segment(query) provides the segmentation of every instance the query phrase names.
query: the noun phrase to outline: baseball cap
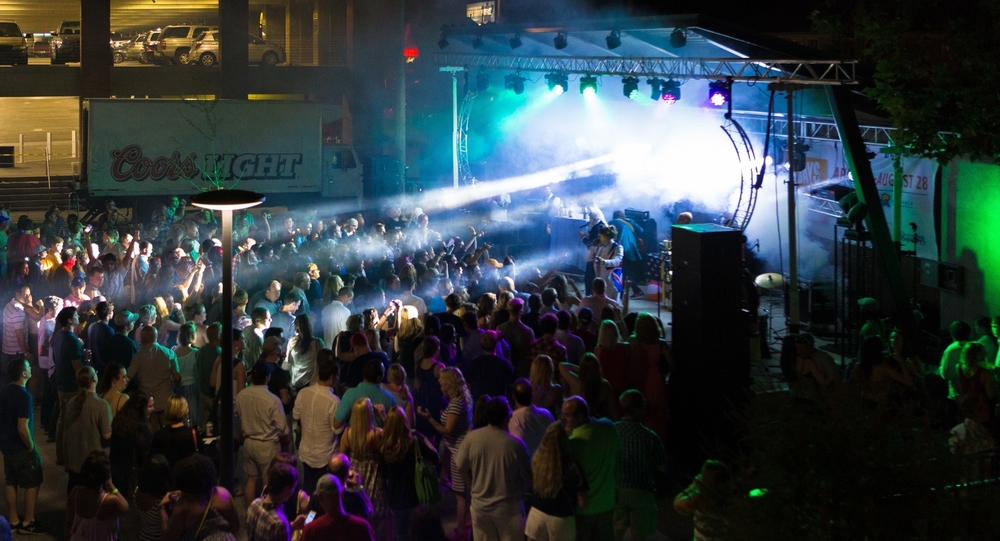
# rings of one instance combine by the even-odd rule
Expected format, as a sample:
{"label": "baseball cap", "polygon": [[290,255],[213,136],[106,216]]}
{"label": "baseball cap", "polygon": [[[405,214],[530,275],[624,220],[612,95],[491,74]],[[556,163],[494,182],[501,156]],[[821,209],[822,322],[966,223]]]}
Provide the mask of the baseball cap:
{"label": "baseball cap", "polygon": [[263,360],[260,360],[256,362],[251,371],[251,376],[262,377],[270,376],[273,372],[275,366]]}
{"label": "baseball cap", "polygon": [[315,490],[313,495],[317,497],[322,495],[333,496],[339,496],[343,490],[340,481],[333,474],[324,474],[317,482]]}
{"label": "baseball cap", "polygon": [[48,251],[48,247],[44,245],[40,245],[36,247],[34,251],[34,255],[37,255],[42,253]]}
{"label": "baseball cap", "polygon": [[82,277],[77,277],[72,280],[71,285],[73,287],[80,287],[85,285],[86,284],[86,280]]}
{"label": "baseball cap", "polygon": [[115,313],[114,319],[114,323],[116,327],[123,328],[130,323],[133,323],[138,320],[138,315],[134,313],[127,310],[123,310]]}

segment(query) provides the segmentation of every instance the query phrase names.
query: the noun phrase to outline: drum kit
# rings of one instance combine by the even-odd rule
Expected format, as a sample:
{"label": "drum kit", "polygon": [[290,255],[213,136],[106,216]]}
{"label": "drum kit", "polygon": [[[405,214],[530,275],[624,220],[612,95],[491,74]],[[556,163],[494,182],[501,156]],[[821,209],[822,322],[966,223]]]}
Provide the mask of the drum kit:
{"label": "drum kit", "polygon": [[773,321],[772,317],[773,311],[773,298],[774,294],[781,295],[784,289],[785,280],[782,274],[776,273],[764,273],[753,279],[756,286],[767,292],[768,303],[767,316],[767,325],[766,330],[763,334],[767,336],[766,344],[771,344],[772,337],[779,339],[781,338],[780,334],[773,327]]}

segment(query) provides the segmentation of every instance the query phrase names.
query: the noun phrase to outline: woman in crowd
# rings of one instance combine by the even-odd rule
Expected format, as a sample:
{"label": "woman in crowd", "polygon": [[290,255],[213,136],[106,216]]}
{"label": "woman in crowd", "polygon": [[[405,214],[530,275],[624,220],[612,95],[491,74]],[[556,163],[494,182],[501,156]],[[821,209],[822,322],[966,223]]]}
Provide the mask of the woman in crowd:
{"label": "woman in crowd", "polygon": [[192,426],[201,426],[200,416],[202,405],[201,399],[202,393],[198,384],[196,360],[198,349],[193,344],[197,331],[196,325],[192,320],[181,325],[178,338],[178,344],[173,350],[177,357],[178,365],[181,376],[181,394],[187,402],[191,409],[189,413]]}
{"label": "woman in crowd", "polygon": [[455,326],[449,323],[441,324],[441,329],[439,334],[440,348],[438,355],[438,359],[440,363],[447,367],[457,365],[461,360],[461,352],[458,347],[458,336]]}
{"label": "woman in crowd", "polygon": [[[658,319],[647,313],[641,313],[636,318],[635,331],[629,340],[631,355],[626,381],[626,388],[634,388],[640,391],[646,399],[648,411],[668,412],[667,388],[665,376],[672,369],[673,361],[669,346],[662,339],[662,333]],[[665,442],[668,414],[650,415],[646,420],[647,426],[659,435]]]}
{"label": "woman in crowd", "polygon": [[799,358],[798,353],[798,335],[786,335],[782,340],[782,344],[779,356],[779,363],[785,380],[788,385],[790,398],[795,403],[809,404],[818,402],[821,396],[820,389],[830,383],[822,369],[810,358]]}
{"label": "woman in crowd", "polygon": [[67,500],[67,523],[70,541],[117,541],[119,532],[119,518],[128,512],[129,505],[125,497],[115,486],[112,480],[110,462],[107,456],[100,449],[90,453],[84,461],[80,471],[81,484],[73,488]]}
{"label": "woman in crowd", "polygon": [[587,506],[586,496],[589,486],[580,468],[571,458],[568,448],[568,436],[560,423],[553,423],[548,427],[532,460],[533,494],[529,500],[530,508],[526,521],[525,534],[531,541],[576,540],[576,528],[575,513],[577,507]]}
{"label": "woman in crowd", "polygon": [[421,455],[436,464],[438,460],[437,453],[427,439],[421,436],[419,432],[411,431],[407,413],[398,407],[393,407],[387,415],[379,450],[380,455],[386,464],[387,494],[388,505],[392,514],[396,541],[404,541],[409,527],[409,518],[414,509],[420,504],[417,494],[415,482],[416,470],[416,447],[420,446]]}
{"label": "woman in crowd", "polygon": [[180,303],[175,303],[172,295],[160,296],[154,298],[154,305],[156,309],[156,325],[158,332],[158,342],[168,348],[176,345],[176,338],[181,326],[185,321]]}
{"label": "woman in crowd", "polygon": [[440,389],[448,400],[447,407],[442,412],[439,420],[435,420],[427,409],[421,407],[416,411],[421,417],[428,420],[433,428],[443,437],[444,447],[448,453],[448,459],[452,491],[456,494],[457,506],[457,515],[456,538],[467,539],[471,525],[469,507],[470,502],[468,490],[454,460],[457,450],[472,425],[472,402],[470,392],[461,371],[453,366],[442,370],[439,379]]}
{"label": "woman in crowd", "polygon": [[582,396],[589,406],[593,417],[617,419],[618,415],[614,403],[614,395],[611,385],[602,375],[600,362],[594,354],[586,353],[581,359],[579,366],[568,363],[561,363],[560,368],[561,375],[568,385],[570,395]]}
{"label": "woman in crowd", "polygon": [[306,314],[295,317],[294,324],[296,335],[292,337],[288,344],[288,352],[291,383],[292,388],[296,390],[303,388],[314,382],[316,371],[316,358],[319,351],[325,348],[325,344],[321,338],[313,336],[313,326],[310,316]]}
{"label": "woman in crowd", "polygon": [[105,366],[104,373],[98,384],[97,391],[98,396],[109,404],[111,409],[113,419],[128,400],[129,396],[124,391],[128,383],[128,379],[125,368],[115,362],[110,362]]}
{"label": "woman in crowd", "polygon": [[549,411],[555,419],[560,417],[563,398],[563,391],[561,386],[555,382],[553,360],[547,355],[539,355],[532,362],[529,378],[533,389],[533,404],[538,407]]}
{"label": "woman in crowd", "polygon": [[497,306],[497,298],[495,293],[491,292],[487,292],[478,299],[476,312],[478,320],[479,329],[492,329],[491,322],[491,317]]}
{"label": "woman in crowd", "polygon": [[613,320],[603,320],[600,325],[598,335],[597,345],[594,352],[600,363],[602,374],[611,386],[614,397],[619,395],[627,388],[627,378],[631,353],[629,343],[622,341],[618,326]]}
{"label": "woman in crowd", "polygon": [[160,502],[170,489],[170,464],[163,455],[153,455],[143,466],[138,477],[138,483],[134,495],[134,506],[140,514],[140,524],[139,541],[163,541],[163,534],[160,513]]}
{"label": "woman in crowd", "polygon": [[406,382],[407,375],[401,364],[394,363],[389,366],[387,373],[387,383],[380,384],[382,388],[390,393],[395,397],[397,406],[404,412],[409,426],[414,426],[415,420],[414,399]]}
{"label": "woman in crowd", "polygon": [[350,425],[345,429],[341,438],[340,450],[351,459],[353,469],[361,476],[365,491],[371,500],[373,508],[373,513],[370,522],[377,539],[388,539],[392,538],[392,522],[387,497],[385,471],[377,452],[380,446],[383,434],[383,430],[377,427],[372,402],[368,397],[355,402],[352,408]]}
{"label": "woman in crowd", "polygon": [[995,404],[994,368],[986,359],[986,349],[981,342],[968,342],[962,348],[958,370],[960,386],[959,396],[969,396],[974,395],[983,397],[980,407],[987,409],[985,418],[989,419],[992,408],[991,405]]}
{"label": "woman in crowd", "polygon": [[896,370],[886,363],[882,339],[877,336],[871,336],[863,341],[860,348],[859,360],[852,373],[852,381],[860,387],[862,400],[869,407],[885,406],[892,402],[897,402],[903,396],[899,391],[903,389],[914,389],[913,381],[908,372]]}
{"label": "woman in crowd", "polygon": [[415,354],[418,345],[423,339],[423,325],[415,307],[403,305],[398,301],[392,301],[392,306],[395,306],[397,330],[394,341],[394,362],[400,363],[408,373],[414,372]]}
{"label": "woman in crowd", "polygon": [[187,306],[185,310],[185,316],[187,320],[195,325],[196,329],[195,337],[192,344],[196,348],[200,348],[208,343],[206,322],[207,318],[207,313],[205,305],[199,302],[197,302]]}
{"label": "woman in crowd", "polygon": [[230,494],[224,487],[218,486],[218,473],[210,458],[197,454],[183,460],[173,467],[173,485],[177,490],[168,493],[160,500],[160,517],[164,541],[236,541],[240,528],[240,521]]}
{"label": "woman in crowd", "polygon": [[112,477],[116,485],[130,495],[135,484],[136,474],[145,461],[152,443],[153,436],[149,424],[149,418],[154,408],[153,397],[140,390],[133,394],[114,418],[112,425],[112,436],[110,442],[110,457],[112,465]]}
{"label": "woman in crowd", "polygon": [[165,415],[168,425],[157,430],[153,437],[150,453],[164,455],[172,466],[178,464],[181,460],[199,452],[201,445],[196,429],[190,428],[187,424],[189,413],[189,407],[185,397],[178,395],[171,395],[166,408]]}

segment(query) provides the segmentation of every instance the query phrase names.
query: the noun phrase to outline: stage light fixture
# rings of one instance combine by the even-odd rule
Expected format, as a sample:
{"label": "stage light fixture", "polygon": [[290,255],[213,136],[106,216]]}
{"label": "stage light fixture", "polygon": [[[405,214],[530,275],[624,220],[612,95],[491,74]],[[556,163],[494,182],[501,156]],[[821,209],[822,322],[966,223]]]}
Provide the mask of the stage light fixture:
{"label": "stage light fixture", "polygon": [[514,92],[515,94],[520,95],[524,93],[526,80],[524,77],[517,74],[510,74],[505,77],[505,88]]}
{"label": "stage light fixture", "polygon": [[681,99],[680,83],[672,79],[661,85],[661,100],[671,105],[672,105]]}
{"label": "stage light fixture", "polygon": [[488,73],[484,71],[480,70],[477,74],[476,78],[476,82],[477,88],[479,92],[484,92],[488,90],[490,85],[490,77]]}
{"label": "stage light fixture", "polygon": [[722,107],[726,105],[731,98],[731,85],[726,81],[717,81],[709,83],[709,100],[711,104],[717,107]]}
{"label": "stage light fixture", "polygon": [[557,95],[565,92],[568,87],[568,75],[557,73],[550,73],[545,76],[546,83],[550,91],[556,93]]}
{"label": "stage light fixture", "polygon": [[554,46],[556,50],[561,50],[566,48],[568,44],[568,40],[566,34],[563,32],[559,32],[553,39]]}
{"label": "stage light fixture", "polygon": [[610,32],[606,39],[607,49],[611,50],[615,49],[621,45],[621,35],[619,30],[615,29]]}
{"label": "stage light fixture", "polygon": [[511,50],[516,49],[522,46],[522,42],[520,34],[516,34],[511,38],[510,38],[509,43]]}
{"label": "stage light fixture", "polygon": [[473,39],[472,44],[473,49],[480,49],[483,45],[483,40],[481,35],[478,35]]}
{"label": "stage light fixture", "polygon": [[684,30],[680,28],[676,28],[670,35],[670,46],[675,49],[684,47],[686,44],[686,34]]}
{"label": "stage light fixture", "polygon": [[625,77],[622,79],[623,87],[623,95],[629,99],[634,100],[638,98],[639,94],[638,85],[639,87],[639,79],[636,77]]}
{"label": "stage light fixture", "polygon": [[652,78],[647,80],[647,84],[651,85],[650,86],[651,90],[650,98],[653,100],[660,100],[662,95],[661,87],[664,83],[663,79],[656,78]]}
{"label": "stage light fixture", "polygon": [[597,90],[597,76],[587,75],[589,76],[582,76],[580,79],[580,94],[587,95],[591,96],[596,94]]}

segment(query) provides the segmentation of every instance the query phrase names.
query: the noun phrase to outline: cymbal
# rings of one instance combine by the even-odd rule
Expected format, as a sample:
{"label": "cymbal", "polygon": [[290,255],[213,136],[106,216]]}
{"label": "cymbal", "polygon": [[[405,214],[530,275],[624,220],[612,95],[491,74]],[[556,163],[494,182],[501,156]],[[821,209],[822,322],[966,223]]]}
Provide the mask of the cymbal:
{"label": "cymbal", "polygon": [[775,289],[783,287],[784,279],[782,275],[778,273],[765,273],[756,277],[754,281],[755,285],[764,289]]}

